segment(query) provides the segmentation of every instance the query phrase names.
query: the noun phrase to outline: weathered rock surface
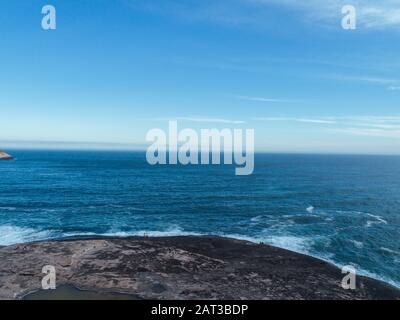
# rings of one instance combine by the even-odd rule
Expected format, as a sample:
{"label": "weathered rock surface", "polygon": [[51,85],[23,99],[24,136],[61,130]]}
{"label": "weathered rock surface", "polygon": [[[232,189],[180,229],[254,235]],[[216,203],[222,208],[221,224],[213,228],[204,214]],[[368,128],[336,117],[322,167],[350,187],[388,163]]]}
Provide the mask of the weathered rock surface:
{"label": "weathered rock surface", "polygon": [[54,265],[57,271],[57,284],[70,285],[82,289],[103,292],[120,292],[132,294],[141,299],[400,299],[400,290],[378,281],[364,277],[357,277],[357,290],[345,290],[340,286],[343,275],[338,268],[320,260],[278,248],[238,240],[214,237],[183,237],[151,238],[133,237],[131,238],[107,238],[53,241],[17,245],[0,248],[0,299],[18,299],[41,288],[42,267],[46,265]]}
{"label": "weathered rock surface", "polygon": [[0,160],[13,160],[14,158],[10,155],[6,153],[5,152],[0,150]]}

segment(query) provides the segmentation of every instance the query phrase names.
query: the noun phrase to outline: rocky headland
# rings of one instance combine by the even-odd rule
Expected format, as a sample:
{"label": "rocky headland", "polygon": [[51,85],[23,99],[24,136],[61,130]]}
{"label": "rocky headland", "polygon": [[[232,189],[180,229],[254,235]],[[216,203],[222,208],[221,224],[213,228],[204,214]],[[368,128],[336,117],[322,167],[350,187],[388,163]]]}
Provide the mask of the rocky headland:
{"label": "rocky headland", "polygon": [[5,152],[0,150],[0,160],[14,160],[14,158],[10,155]]}
{"label": "rocky headland", "polygon": [[304,255],[266,245],[226,238],[189,236],[183,237],[149,238],[145,237],[79,239],[41,242],[0,247],[0,299],[22,299],[28,294],[41,289],[42,267],[50,264],[56,268],[57,286],[68,286],[93,292],[114,293],[126,293],[138,299],[377,299],[400,299],[400,290],[385,283],[365,277],[358,276],[356,290],[346,290],[342,288],[341,283],[343,276],[340,269],[326,262]]}

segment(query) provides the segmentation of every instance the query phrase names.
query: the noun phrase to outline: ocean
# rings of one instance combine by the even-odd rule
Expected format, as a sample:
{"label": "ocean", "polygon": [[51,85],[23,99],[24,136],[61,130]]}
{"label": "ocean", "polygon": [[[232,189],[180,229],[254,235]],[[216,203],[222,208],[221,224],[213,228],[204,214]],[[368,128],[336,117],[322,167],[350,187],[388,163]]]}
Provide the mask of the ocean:
{"label": "ocean", "polygon": [[133,235],[165,236],[180,235],[218,235],[265,243],[321,258],[339,266],[354,265],[358,273],[383,280],[400,288],[400,157],[391,156],[309,155],[274,154],[256,154],[254,175],[248,176],[235,176],[234,166],[214,165],[184,166],[151,166],[147,164],[144,152],[78,151],[39,151],[13,150],[16,161],[0,161],[0,246],[39,240],[92,235],[126,236]]}

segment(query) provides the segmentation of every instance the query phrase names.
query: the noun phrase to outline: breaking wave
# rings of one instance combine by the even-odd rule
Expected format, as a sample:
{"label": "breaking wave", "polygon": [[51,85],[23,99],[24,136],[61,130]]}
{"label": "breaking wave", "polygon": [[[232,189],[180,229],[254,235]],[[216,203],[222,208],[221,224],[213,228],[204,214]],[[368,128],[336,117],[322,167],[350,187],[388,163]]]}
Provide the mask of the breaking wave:
{"label": "breaking wave", "polygon": [[381,217],[377,215],[368,214],[369,217],[374,218],[374,220],[368,220],[366,224],[366,227],[370,227],[376,224],[388,224],[388,222]]}
{"label": "breaking wave", "polygon": [[37,230],[30,228],[24,228],[16,226],[8,225],[0,226],[0,245],[4,246],[35,241],[44,240],[48,239],[52,237],[52,232],[44,230]]}

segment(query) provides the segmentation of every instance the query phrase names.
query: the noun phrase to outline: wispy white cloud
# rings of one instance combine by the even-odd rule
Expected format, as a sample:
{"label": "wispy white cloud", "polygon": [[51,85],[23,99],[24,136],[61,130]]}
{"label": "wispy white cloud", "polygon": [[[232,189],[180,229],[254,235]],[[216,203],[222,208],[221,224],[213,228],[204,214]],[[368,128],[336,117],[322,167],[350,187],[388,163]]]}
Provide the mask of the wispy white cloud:
{"label": "wispy white cloud", "polygon": [[272,19],[271,10],[278,8],[298,13],[296,16],[305,21],[327,26],[332,26],[340,28],[340,23],[343,16],[341,10],[344,5],[352,4],[357,8],[358,26],[368,29],[382,29],[390,27],[400,27],[400,9],[398,0],[309,0],[305,1],[293,0],[205,0],[198,1],[192,0],[181,1],[179,0],[154,0],[150,1],[140,0],[121,0],[136,8],[142,9],[163,14],[172,15],[180,19],[190,21],[208,21],[230,25],[253,25],[264,26],[270,24]]}
{"label": "wispy white cloud", "polygon": [[250,101],[261,102],[279,103],[284,102],[294,102],[294,100],[280,99],[265,97],[261,97],[243,96],[238,96],[238,99]]}
{"label": "wispy white cloud", "polygon": [[242,124],[246,122],[245,121],[239,120],[234,120],[218,118],[195,117],[172,117],[170,118],[159,118],[155,120],[160,121],[175,121],[173,120],[187,122],[210,123],[231,124],[233,124],[237,125]]}
{"label": "wispy white cloud", "polygon": [[307,124],[312,124],[327,125],[326,129],[331,132],[351,135],[390,138],[400,138],[400,116],[359,116],[337,117],[273,117],[255,118],[252,120],[265,121],[289,121]]}
{"label": "wispy white cloud", "polygon": [[392,86],[388,87],[388,90],[391,91],[400,91],[400,86]]}
{"label": "wispy white cloud", "polygon": [[324,23],[332,25],[340,25],[342,15],[341,12],[341,8],[345,5],[353,5],[357,11],[357,21],[358,25],[364,28],[377,29],[381,29],[389,27],[400,27],[400,8],[398,0],[354,0],[350,1],[346,0],[309,0],[305,1],[291,0],[248,0],[246,1],[262,3],[266,5],[273,3],[279,4],[302,11],[307,18],[320,23]]}
{"label": "wispy white cloud", "polygon": [[400,124],[400,115],[384,116],[369,115],[365,116],[360,116],[340,117],[336,117],[336,119],[338,119],[342,121],[343,122],[350,122],[354,123],[371,125]]}
{"label": "wispy white cloud", "polygon": [[384,1],[380,0],[381,4],[376,4],[373,6],[366,6],[361,8],[361,17],[362,21],[366,27],[371,28],[381,28],[389,26],[400,26],[400,16],[399,1]]}
{"label": "wispy white cloud", "polygon": [[380,85],[393,85],[389,88],[396,88],[395,84],[399,84],[400,80],[398,79],[381,77],[367,76],[361,76],[341,75],[331,75],[327,76],[327,78],[335,80],[344,81],[361,82]]}
{"label": "wispy white cloud", "polygon": [[309,119],[299,118],[301,119],[296,119],[297,122],[309,123],[322,124],[332,124],[336,123],[336,121],[330,120],[314,119]]}
{"label": "wispy white cloud", "polygon": [[346,117],[340,119],[342,126],[333,130],[337,133],[359,136],[375,137],[396,139],[400,138],[400,116],[360,116],[356,117]]}
{"label": "wispy white cloud", "polygon": [[400,130],[386,130],[382,129],[364,128],[350,127],[352,128],[339,128],[334,130],[334,132],[347,134],[359,136],[375,137],[388,138],[393,138],[397,139],[400,138]]}
{"label": "wispy white cloud", "polygon": [[303,123],[320,124],[335,124],[336,120],[331,119],[319,118],[303,118],[283,117],[260,117],[258,118],[254,118],[254,120],[259,121],[290,121]]}

